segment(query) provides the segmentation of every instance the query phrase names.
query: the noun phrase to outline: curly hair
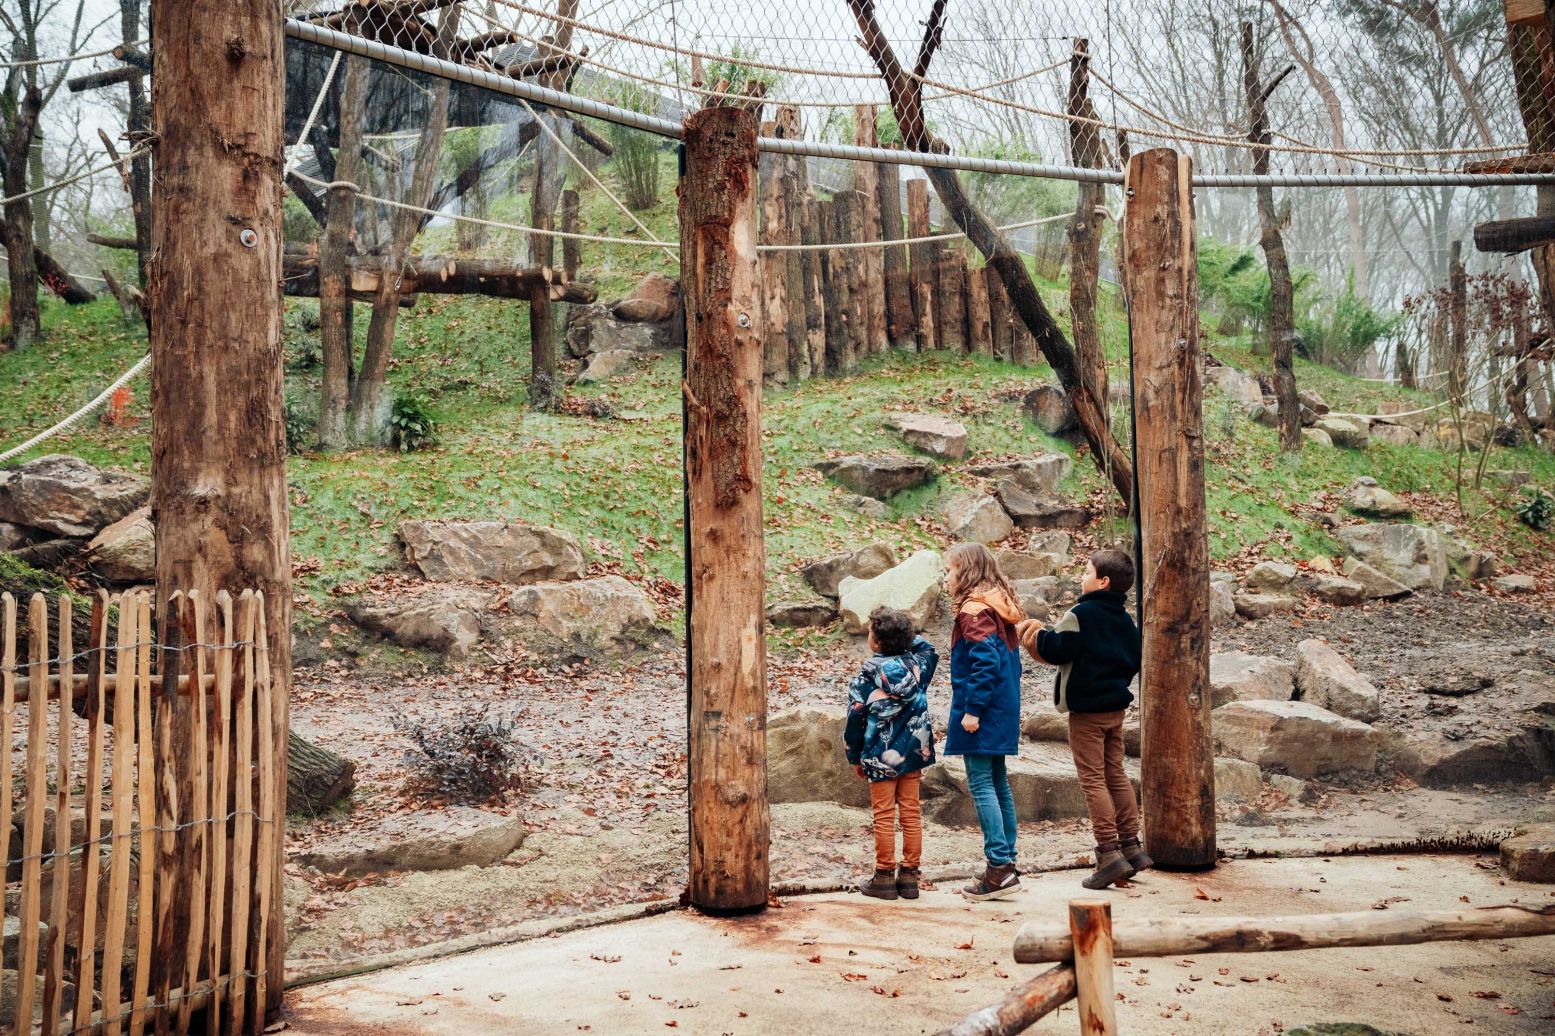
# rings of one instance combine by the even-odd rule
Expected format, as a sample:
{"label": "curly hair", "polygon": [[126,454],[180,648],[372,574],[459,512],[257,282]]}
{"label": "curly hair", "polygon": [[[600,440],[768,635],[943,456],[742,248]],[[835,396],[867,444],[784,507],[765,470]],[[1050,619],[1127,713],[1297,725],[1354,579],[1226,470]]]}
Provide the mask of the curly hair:
{"label": "curly hair", "polygon": [[911,617],[904,611],[880,605],[869,614],[869,630],[880,655],[899,655],[911,650],[916,631]]}

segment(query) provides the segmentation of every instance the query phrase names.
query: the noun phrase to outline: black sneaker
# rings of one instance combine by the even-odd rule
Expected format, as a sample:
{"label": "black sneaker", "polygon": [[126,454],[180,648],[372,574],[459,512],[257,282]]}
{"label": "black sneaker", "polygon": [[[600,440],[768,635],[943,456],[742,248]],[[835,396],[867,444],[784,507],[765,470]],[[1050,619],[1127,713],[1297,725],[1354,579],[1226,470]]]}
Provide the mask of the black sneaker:
{"label": "black sneaker", "polygon": [[885,900],[896,900],[898,896],[898,888],[896,874],[893,870],[876,870],[872,878],[859,884],[857,888],[862,895]]}
{"label": "black sneaker", "polygon": [[1013,864],[994,865],[990,863],[980,878],[976,879],[960,891],[964,898],[975,902],[1002,899],[1020,890],[1019,874]]}
{"label": "black sneaker", "polygon": [[919,898],[921,871],[917,868],[900,867],[896,873],[895,887],[900,898],[912,900]]}

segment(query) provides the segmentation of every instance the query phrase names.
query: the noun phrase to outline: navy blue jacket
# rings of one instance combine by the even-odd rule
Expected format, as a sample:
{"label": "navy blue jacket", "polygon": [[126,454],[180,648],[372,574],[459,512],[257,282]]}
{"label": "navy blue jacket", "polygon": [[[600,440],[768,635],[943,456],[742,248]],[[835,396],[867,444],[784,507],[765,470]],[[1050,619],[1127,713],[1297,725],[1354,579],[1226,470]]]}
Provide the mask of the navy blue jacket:
{"label": "navy blue jacket", "polygon": [[931,719],[928,711],[927,690],[937,668],[938,653],[928,640],[919,635],[908,652],[898,655],[873,655],[849,684],[849,704],[844,739],[848,762],[861,768],[869,781],[891,780],[922,769],[934,762],[934,742]]}
{"label": "navy blue jacket", "polygon": [[[1018,755],[1019,746],[1021,665],[1015,625],[1023,616],[1017,603],[1001,598],[973,598],[967,601],[955,617],[950,661],[952,696],[945,755]],[[963,715],[978,716],[980,726],[972,734],[962,728]]]}
{"label": "navy blue jacket", "polygon": [[1052,628],[1039,631],[1036,641],[1036,653],[1041,660],[1060,667],[1054,686],[1054,701],[1060,712],[1093,713],[1124,710],[1134,701],[1129,686],[1141,668],[1141,635],[1126,607],[1126,594],[1107,590],[1100,590],[1082,595],[1072,609]]}

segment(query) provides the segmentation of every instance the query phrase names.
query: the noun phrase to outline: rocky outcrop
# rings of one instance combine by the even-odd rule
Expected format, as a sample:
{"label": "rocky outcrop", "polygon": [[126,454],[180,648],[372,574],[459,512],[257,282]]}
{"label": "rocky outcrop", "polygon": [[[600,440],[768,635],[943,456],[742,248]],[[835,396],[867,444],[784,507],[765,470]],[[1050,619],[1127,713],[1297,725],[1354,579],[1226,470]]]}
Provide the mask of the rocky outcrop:
{"label": "rocky outcrop", "polygon": [[1246,583],[1249,588],[1260,591],[1275,592],[1282,591],[1288,588],[1296,578],[1297,572],[1295,566],[1287,563],[1271,561],[1263,561],[1254,566],[1249,572],[1246,578]]}
{"label": "rocky outcrop", "polygon": [[656,323],[670,320],[675,314],[679,305],[679,282],[659,273],[649,273],[642,278],[627,297],[611,306],[611,314],[620,322]]}
{"label": "rocky outcrop", "polygon": [[840,706],[809,706],[786,709],[767,718],[767,784],[769,800],[774,803],[824,801],[859,807],[869,807],[870,797],[867,782],[859,778],[847,762],[843,737],[847,710]]}
{"label": "rocky outcrop", "polygon": [[1359,673],[1326,642],[1308,638],[1297,645],[1296,686],[1300,699],[1322,707],[1341,716],[1367,723],[1375,722],[1380,717],[1380,698],[1377,689]]}
{"label": "rocky outcrop", "polygon": [[1509,878],[1516,881],[1550,884],[1555,883],[1555,822],[1534,825],[1513,836],[1502,841],[1499,847],[1501,866]]}
{"label": "rocky outcrop", "polygon": [[577,381],[583,384],[606,381],[628,370],[632,359],[637,354],[627,350],[610,350],[602,352],[596,352],[590,356],[587,365],[578,375]]}
{"label": "rocky outcrop", "polygon": [[1225,582],[1212,582],[1210,588],[1210,620],[1213,628],[1223,628],[1235,620],[1238,614],[1233,589],[1233,584]]}
{"label": "rocky outcrop", "polygon": [[1534,577],[1523,574],[1508,574],[1495,579],[1492,585],[1500,592],[1511,594],[1533,593],[1538,589],[1537,582]]}
{"label": "rocky outcrop", "polygon": [[455,586],[433,586],[413,595],[399,595],[353,604],[346,609],[353,621],[367,630],[377,633],[404,647],[437,652],[456,662],[464,660],[479,641],[483,616],[497,600],[496,593],[476,588]]}
{"label": "rocky outcrop", "polygon": [[402,521],[398,534],[405,547],[407,561],[427,579],[436,582],[471,582],[489,580],[511,585],[580,578],[584,572],[584,559],[578,540],[567,532],[532,525],[494,521]]}
{"label": "rocky outcrop", "polygon": [[835,599],[839,596],[838,585],[843,578],[870,579],[897,565],[897,556],[889,544],[873,543],[857,549],[806,563],[800,570],[801,577],[818,593],[824,597]]}
{"label": "rocky outcrop", "polygon": [[332,837],[293,858],[295,862],[324,873],[352,877],[387,871],[434,871],[495,864],[509,855],[523,843],[527,831],[519,818],[463,806],[445,806],[439,809],[404,813],[391,813],[364,829],[353,829]]}
{"label": "rocky outcrop", "polygon": [[138,475],[101,469],[77,457],[53,453],[0,472],[0,521],[66,538],[87,538],[149,502],[150,481]]}
{"label": "rocky outcrop", "polygon": [[1327,434],[1335,446],[1351,449],[1366,449],[1369,445],[1370,439],[1369,426],[1363,419],[1351,418],[1329,415],[1318,419],[1313,427]]}
{"label": "rocky outcrop", "polygon": [[[1041,710],[1030,715],[1022,723],[1022,735],[1032,741],[1068,744],[1068,716],[1048,709],[1044,706]],[[1131,709],[1125,716],[1122,729],[1125,752],[1126,756],[1138,758],[1141,750],[1141,726],[1137,711]],[[1051,687],[1050,682],[1043,687],[1044,692]],[[1137,698],[1137,681],[1134,689]]]}
{"label": "rocky outcrop", "polygon": [[[1084,799],[1069,750],[1065,746],[1039,743],[1024,747],[1020,756],[1006,757],[1006,768],[1017,815],[1022,821],[1082,818],[1087,815]],[[960,757],[950,757],[925,772],[922,790],[924,816],[934,822],[955,827],[976,828],[976,811],[967,788],[964,765]],[[1137,765],[1130,759],[1124,767],[1137,786],[1138,776]]]}
{"label": "rocky outcrop", "polygon": [[151,583],[155,578],[154,529],[151,520],[149,507],[141,507],[100,531],[86,546],[85,559],[92,574],[104,582],[118,584]]}
{"label": "rocky outcrop", "polygon": [[1064,560],[1058,555],[1051,553],[1035,553],[1005,548],[1001,548],[993,552],[1003,574],[1011,581],[1034,580],[1059,575]]}
{"label": "rocky outcrop", "polygon": [[1368,771],[1376,770],[1378,735],[1369,725],[1337,715],[1305,701],[1235,701],[1214,710],[1211,723],[1218,752],[1303,778],[1351,770]]}
{"label": "rocky outcrop", "polygon": [[1063,389],[1055,385],[1042,385],[1027,393],[1022,402],[1022,409],[1038,427],[1050,435],[1062,435],[1076,430],[1079,426],[1078,417]]}
{"label": "rocky outcrop", "polygon": [[[1448,566],[1441,534],[1435,529],[1417,525],[1373,523],[1355,526],[1345,526],[1335,530],[1335,534],[1350,555],[1362,561],[1411,590],[1429,589],[1442,590],[1448,573]],[[1354,575],[1347,571],[1347,577],[1354,579]]]}
{"label": "rocky outcrop", "polygon": [[1205,378],[1206,383],[1215,385],[1224,395],[1248,408],[1255,406],[1262,407],[1264,397],[1258,380],[1253,376],[1233,367],[1223,365],[1206,367]]}
{"label": "rocky outcrop", "polygon": [[592,354],[615,351],[634,353],[666,352],[680,347],[673,329],[677,321],[669,320],[648,323],[619,319],[605,303],[571,306],[566,321],[566,342],[569,353],[575,357],[584,357]]}
{"label": "rocky outcrop", "polygon": [[501,620],[501,631],[537,654],[559,659],[617,658],[669,645],[669,633],[658,625],[652,602],[638,586],[617,575],[610,575],[596,578],[531,584],[514,588],[505,596],[506,611]]}
{"label": "rocky outcrop", "polygon": [[827,625],[838,617],[837,609],[830,601],[781,601],[768,606],[766,614],[768,622],[774,626],[785,628],[809,628]]}
{"label": "rocky outcrop", "polygon": [[839,609],[847,630],[852,633],[863,633],[867,627],[868,614],[876,607],[882,605],[906,611],[920,629],[929,626],[942,612],[944,566],[941,556],[933,551],[924,550],[914,554],[898,565],[870,579],[843,578],[839,584]]}
{"label": "rocky outcrop", "polygon": [[970,474],[998,482],[1011,482],[1031,493],[1039,496],[1053,494],[1057,485],[1072,471],[1073,463],[1065,454],[1050,453],[1029,458],[971,466],[968,470]]}
{"label": "rocky outcrop", "polygon": [[1263,793],[1263,773],[1256,764],[1235,758],[1220,756],[1214,759],[1214,783],[1216,800],[1221,802],[1248,803],[1256,800]]}
{"label": "rocky outcrop", "polygon": [[1290,664],[1274,658],[1232,651],[1213,653],[1210,658],[1209,678],[1213,708],[1233,701],[1252,700],[1288,701],[1294,693],[1295,669]]}
{"label": "rocky outcrop", "polygon": [[1312,594],[1327,603],[1339,606],[1355,606],[1363,603],[1370,598],[1367,588],[1359,582],[1331,574],[1316,574],[1305,584]]}
{"label": "rocky outcrop", "polygon": [[1377,599],[1393,600],[1410,595],[1413,591],[1408,587],[1379,571],[1357,558],[1352,557],[1346,560],[1343,569],[1345,578],[1361,586],[1368,600]]}
{"label": "rocky outcrop", "polygon": [[1408,518],[1411,513],[1411,506],[1401,498],[1381,487],[1374,478],[1362,476],[1353,481],[1343,494],[1343,503],[1346,508],[1357,514],[1372,518],[1385,519]]}
{"label": "rocky outcrop", "polygon": [[814,464],[816,469],[853,492],[882,501],[899,492],[925,485],[935,478],[937,470],[933,462],[925,459],[890,455],[880,456],[853,455]]}
{"label": "rocky outcrop", "polygon": [[962,541],[989,544],[1002,540],[1014,531],[1014,523],[997,500],[990,496],[974,492],[965,492],[952,497],[942,506],[946,528],[952,538]]}
{"label": "rocky outcrop", "polygon": [[900,434],[903,440],[912,447],[940,459],[959,460],[965,457],[967,452],[967,428],[961,423],[940,415],[910,414],[890,415],[885,422],[888,427]]}
{"label": "rocky outcrop", "polygon": [[1233,593],[1233,605],[1238,615],[1251,620],[1267,618],[1273,615],[1294,612],[1298,603],[1295,597],[1286,594],[1274,593]]}
{"label": "rocky outcrop", "polygon": [[1000,482],[996,490],[999,502],[1016,525],[1029,529],[1079,529],[1088,526],[1093,516],[1088,508],[1053,497],[1038,497],[1012,482]]}

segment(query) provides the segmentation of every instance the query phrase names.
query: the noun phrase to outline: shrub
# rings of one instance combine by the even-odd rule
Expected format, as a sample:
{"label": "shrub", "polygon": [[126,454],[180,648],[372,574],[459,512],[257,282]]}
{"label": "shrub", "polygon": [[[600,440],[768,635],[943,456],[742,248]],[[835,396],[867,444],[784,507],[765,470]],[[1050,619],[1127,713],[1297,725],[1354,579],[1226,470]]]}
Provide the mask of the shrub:
{"label": "shrub", "polygon": [[397,396],[394,402],[390,419],[391,442],[401,453],[429,448],[437,443],[436,422],[428,410],[425,402],[416,396]]}
{"label": "shrub", "polygon": [[1354,292],[1353,276],[1347,279],[1344,290],[1330,301],[1326,300],[1314,306],[1307,317],[1298,320],[1299,331],[1310,352],[1310,358],[1316,362],[1351,372],[1379,340],[1393,333],[1401,323],[1401,315],[1386,316],[1379,312],[1365,299]]}
{"label": "shrub", "polygon": [[1524,490],[1524,497],[1518,504],[1516,511],[1517,516],[1522,523],[1537,531],[1547,531],[1555,521],[1555,498],[1540,487],[1531,487]]}
{"label": "shrub", "polygon": [[285,440],[288,453],[299,454],[306,448],[314,430],[312,421],[303,413],[302,409],[292,397],[287,397],[284,402]]}
{"label": "shrub", "polygon": [[[606,128],[609,139],[614,148],[613,165],[622,186],[625,202],[630,209],[642,211],[654,207],[659,199],[661,146],[658,138],[648,132],[610,123]],[[623,84],[614,90],[612,99],[618,106],[640,113],[653,113],[654,96],[634,84]]]}
{"label": "shrub", "polygon": [[493,715],[490,704],[468,705],[447,715],[399,715],[394,718],[395,729],[414,746],[403,758],[425,789],[459,802],[472,803],[487,802],[509,791],[522,790],[525,767],[539,758],[538,753],[516,739],[517,713]]}

